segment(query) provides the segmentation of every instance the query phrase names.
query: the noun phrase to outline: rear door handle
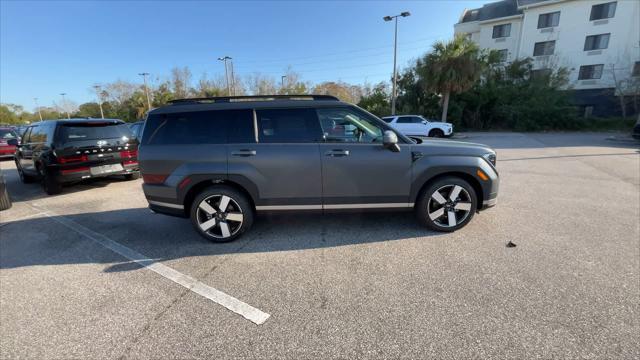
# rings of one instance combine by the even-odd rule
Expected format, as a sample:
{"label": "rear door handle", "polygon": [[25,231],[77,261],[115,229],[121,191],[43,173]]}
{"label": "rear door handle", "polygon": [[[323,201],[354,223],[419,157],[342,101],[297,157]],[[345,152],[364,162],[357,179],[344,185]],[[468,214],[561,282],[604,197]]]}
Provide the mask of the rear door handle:
{"label": "rear door handle", "polygon": [[254,156],[258,153],[255,150],[243,149],[242,150],[234,151],[230,155],[244,157]]}
{"label": "rear door handle", "polygon": [[325,151],[325,156],[338,157],[349,156],[349,150],[335,149],[334,149],[326,152]]}

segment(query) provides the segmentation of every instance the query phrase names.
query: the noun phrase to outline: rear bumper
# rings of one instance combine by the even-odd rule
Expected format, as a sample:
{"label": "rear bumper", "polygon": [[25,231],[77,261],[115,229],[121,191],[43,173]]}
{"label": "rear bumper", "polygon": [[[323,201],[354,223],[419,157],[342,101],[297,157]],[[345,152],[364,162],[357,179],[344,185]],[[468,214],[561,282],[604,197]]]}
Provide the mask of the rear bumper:
{"label": "rear bumper", "polygon": [[[74,171],[71,169],[62,169],[58,167],[51,168],[48,170],[54,173],[57,181],[63,183],[69,183],[76,182],[87,179],[96,178],[101,178],[113,176],[119,176],[133,174],[139,172],[139,168],[137,164],[135,165],[123,165],[124,170],[122,171],[112,172],[100,174],[91,174],[90,169],[84,170]],[[72,170],[70,173],[69,170]]]}

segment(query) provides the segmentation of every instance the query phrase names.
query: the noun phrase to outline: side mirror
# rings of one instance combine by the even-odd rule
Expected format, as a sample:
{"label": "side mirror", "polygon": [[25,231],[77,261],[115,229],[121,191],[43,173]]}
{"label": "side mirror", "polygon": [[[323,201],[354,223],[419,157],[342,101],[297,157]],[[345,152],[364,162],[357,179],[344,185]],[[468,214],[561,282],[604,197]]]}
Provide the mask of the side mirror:
{"label": "side mirror", "polygon": [[19,144],[19,143],[18,139],[12,138],[14,139],[11,139],[7,140],[7,145],[12,146],[18,146]]}
{"label": "side mirror", "polygon": [[386,130],[383,134],[383,146],[388,149],[394,152],[399,152],[400,148],[398,144],[398,139],[396,133],[390,130]]}

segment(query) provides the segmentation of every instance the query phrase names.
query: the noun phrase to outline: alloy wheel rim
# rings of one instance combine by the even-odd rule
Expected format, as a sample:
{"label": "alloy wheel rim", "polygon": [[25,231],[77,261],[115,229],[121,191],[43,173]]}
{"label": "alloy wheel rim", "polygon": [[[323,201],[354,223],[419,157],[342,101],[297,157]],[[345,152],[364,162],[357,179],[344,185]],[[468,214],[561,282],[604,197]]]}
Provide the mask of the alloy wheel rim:
{"label": "alloy wheel rim", "polygon": [[198,225],[203,232],[212,237],[222,239],[228,238],[236,234],[242,226],[244,218],[243,210],[235,200],[226,195],[216,194],[208,197],[201,201],[196,212],[196,217]]}
{"label": "alloy wheel rim", "polygon": [[472,204],[470,195],[462,186],[451,184],[438,188],[430,197],[427,206],[427,212],[430,219],[437,225],[444,228],[449,228],[454,227],[465,221],[469,216],[472,210]]}

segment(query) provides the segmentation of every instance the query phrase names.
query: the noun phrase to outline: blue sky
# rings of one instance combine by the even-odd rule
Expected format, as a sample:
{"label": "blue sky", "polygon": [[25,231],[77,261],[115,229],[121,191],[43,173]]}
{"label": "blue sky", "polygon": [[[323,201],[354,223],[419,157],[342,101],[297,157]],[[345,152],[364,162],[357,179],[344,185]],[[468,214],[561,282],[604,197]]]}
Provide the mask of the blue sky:
{"label": "blue sky", "polygon": [[162,1],[127,2],[123,1],[4,1],[0,1],[0,102],[20,104],[30,111],[34,106],[33,97],[39,98],[40,105],[47,106],[60,99],[60,92],[66,92],[69,100],[80,103],[92,100],[91,85],[121,80],[140,82],[139,73],[145,71],[160,81],[168,77],[171,67],[188,65],[196,81],[204,71],[212,78],[224,72],[223,65],[215,59],[222,55],[233,56],[236,71],[240,76],[257,72],[278,77],[289,65],[307,81],[341,80],[351,83],[376,82],[389,79],[392,69],[393,25],[382,20],[383,16],[410,10],[412,16],[400,20],[398,60],[399,67],[426,52],[433,41],[452,37],[453,27],[464,8],[480,7],[487,0],[352,2],[326,1],[317,2],[295,1],[270,2]]}

